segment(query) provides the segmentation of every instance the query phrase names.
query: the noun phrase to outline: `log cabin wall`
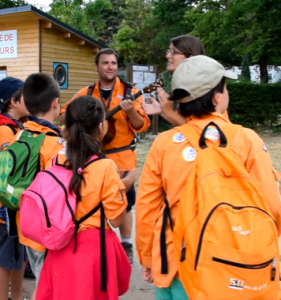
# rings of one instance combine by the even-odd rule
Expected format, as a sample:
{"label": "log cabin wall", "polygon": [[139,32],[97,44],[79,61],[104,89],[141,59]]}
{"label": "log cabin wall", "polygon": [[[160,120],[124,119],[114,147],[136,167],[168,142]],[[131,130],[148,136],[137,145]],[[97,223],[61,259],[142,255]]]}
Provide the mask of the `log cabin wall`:
{"label": "log cabin wall", "polygon": [[23,13],[15,15],[15,14],[0,16],[0,31],[17,30],[17,57],[15,58],[0,59],[0,68],[2,69],[6,68],[7,72],[7,76],[14,77],[25,80],[28,75],[39,72],[39,60],[40,62],[39,53],[39,21],[37,17],[33,17],[28,13]]}
{"label": "log cabin wall", "polygon": [[94,68],[95,51],[93,53],[93,46],[74,36],[70,33],[64,32],[53,24],[42,21],[40,22],[41,32],[41,45],[40,50],[41,56],[40,71],[53,76],[53,62],[68,63],[68,89],[61,89],[61,102],[64,103],[68,101],[82,88],[98,80],[98,76]]}

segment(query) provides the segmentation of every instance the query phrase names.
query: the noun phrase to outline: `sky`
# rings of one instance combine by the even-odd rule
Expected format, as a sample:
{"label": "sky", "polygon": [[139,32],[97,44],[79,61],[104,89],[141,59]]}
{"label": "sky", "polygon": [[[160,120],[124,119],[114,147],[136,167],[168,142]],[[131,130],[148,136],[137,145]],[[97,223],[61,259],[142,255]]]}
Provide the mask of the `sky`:
{"label": "sky", "polygon": [[40,7],[42,6],[48,10],[50,9],[49,4],[50,4],[54,1],[50,0],[27,0],[26,2],[39,8]]}

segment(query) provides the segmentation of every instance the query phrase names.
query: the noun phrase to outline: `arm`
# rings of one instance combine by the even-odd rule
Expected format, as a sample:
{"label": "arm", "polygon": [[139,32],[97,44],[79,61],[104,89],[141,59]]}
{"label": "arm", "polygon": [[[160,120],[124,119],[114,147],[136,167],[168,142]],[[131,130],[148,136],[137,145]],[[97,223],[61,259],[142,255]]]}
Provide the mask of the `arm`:
{"label": "arm", "polygon": [[127,173],[125,177],[121,176],[121,179],[125,187],[125,192],[127,193],[130,189],[136,180],[137,180],[138,171],[135,167],[135,169],[133,169],[128,172]]}
{"label": "arm", "polygon": [[104,183],[102,189],[102,202],[105,214],[106,219],[111,223],[113,227],[118,227],[123,221],[126,211],[127,204],[127,200],[125,192],[125,187],[120,178],[117,168],[116,164],[111,160],[107,160],[107,167],[105,176],[103,181]]}
{"label": "arm", "polygon": [[184,125],[186,121],[185,118],[178,114],[173,108],[173,102],[168,100],[169,95],[161,88],[158,88],[157,92],[158,94],[158,98],[159,102],[154,99],[154,98],[149,96],[148,98],[151,102],[151,104],[145,104],[147,103],[142,104],[142,107],[145,113],[149,115],[153,115],[158,114],[167,121],[174,126],[179,126]]}
{"label": "arm", "polygon": [[246,167],[250,175],[254,179],[262,193],[265,197],[269,206],[270,210],[276,221],[279,234],[281,233],[281,205],[279,192],[278,188],[277,183],[278,178],[275,177],[275,171],[272,165],[271,159],[269,154],[266,148],[264,143],[256,133],[248,129],[244,129],[245,133],[249,137],[250,141],[250,150],[248,154],[248,158],[246,162]]}
{"label": "arm", "polygon": [[152,248],[153,244],[155,227],[158,220],[159,211],[163,206],[165,194],[160,171],[161,159],[158,149],[161,149],[160,144],[158,147],[158,139],[156,139],[149,152],[142,172],[137,194],[136,209],[136,246],[140,262],[143,267],[150,269],[152,264]]}

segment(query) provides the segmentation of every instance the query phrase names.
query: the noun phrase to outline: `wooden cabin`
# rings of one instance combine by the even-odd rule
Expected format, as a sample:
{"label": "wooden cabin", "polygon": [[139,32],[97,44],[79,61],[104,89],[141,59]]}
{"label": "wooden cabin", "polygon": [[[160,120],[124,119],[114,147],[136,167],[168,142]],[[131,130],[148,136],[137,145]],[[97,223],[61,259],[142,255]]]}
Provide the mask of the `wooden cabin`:
{"label": "wooden cabin", "polygon": [[81,88],[98,80],[98,76],[94,68],[94,61],[96,52],[101,48],[106,46],[63,23],[51,16],[32,6],[29,5],[20,7],[0,10],[0,79],[7,76],[19,78],[25,80],[27,76],[33,73],[41,72],[46,73],[54,77],[59,82],[61,90],[61,101],[66,102]]}

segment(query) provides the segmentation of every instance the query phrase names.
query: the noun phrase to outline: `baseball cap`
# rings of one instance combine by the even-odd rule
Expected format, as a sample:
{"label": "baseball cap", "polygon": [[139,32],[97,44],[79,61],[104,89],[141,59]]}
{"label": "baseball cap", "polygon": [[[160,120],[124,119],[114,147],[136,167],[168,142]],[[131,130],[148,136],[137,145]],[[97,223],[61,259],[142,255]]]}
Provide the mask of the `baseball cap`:
{"label": "baseball cap", "polygon": [[3,103],[10,99],[13,94],[19,89],[23,87],[24,82],[21,80],[16,78],[10,77],[6,77],[0,81],[0,102]]}
{"label": "baseball cap", "polygon": [[[197,55],[184,60],[176,69],[173,74],[171,86],[172,94],[169,98],[171,100],[180,100],[181,103],[186,103],[198,99],[206,94],[218,85],[223,77],[231,79],[238,79],[238,77],[235,73],[226,70],[220,63],[213,59],[204,55]],[[189,94],[189,96],[182,98],[177,97],[176,89],[186,90]]]}

